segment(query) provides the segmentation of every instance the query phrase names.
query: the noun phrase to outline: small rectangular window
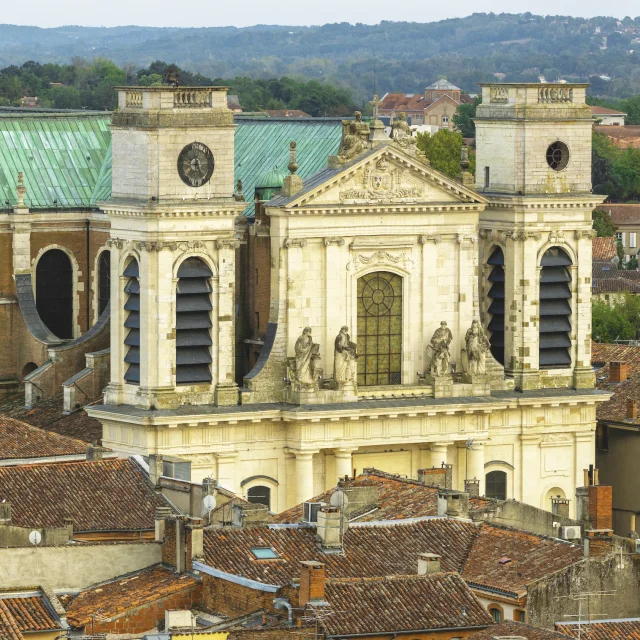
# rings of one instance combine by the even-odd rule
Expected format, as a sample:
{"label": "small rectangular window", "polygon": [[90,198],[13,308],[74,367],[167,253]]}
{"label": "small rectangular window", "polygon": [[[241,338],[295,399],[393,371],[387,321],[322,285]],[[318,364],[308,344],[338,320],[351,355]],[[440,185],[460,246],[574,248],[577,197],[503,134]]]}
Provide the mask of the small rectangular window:
{"label": "small rectangular window", "polygon": [[521,610],[515,609],[513,613],[513,617],[514,621],[520,622],[523,623],[525,622],[525,611]]}
{"label": "small rectangular window", "polygon": [[272,548],[266,547],[262,548],[250,548],[251,552],[256,559],[278,559],[279,556]]}
{"label": "small rectangular window", "polygon": [[449,117],[445,115],[443,115],[442,118],[442,124],[445,125],[449,123]]}
{"label": "small rectangular window", "polygon": [[490,180],[490,169],[487,165],[484,169],[484,188],[487,189],[489,188]]}
{"label": "small rectangular window", "polygon": [[632,233],[629,233],[629,247],[632,248],[636,248],[636,235],[638,235],[634,232],[630,232]]}
{"label": "small rectangular window", "polygon": [[626,246],[627,246],[626,241],[626,236],[627,234],[623,232],[621,235],[621,240],[623,247]]}
{"label": "small rectangular window", "polygon": [[623,234],[620,232],[616,232],[615,234],[616,240],[621,241],[623,240]]}

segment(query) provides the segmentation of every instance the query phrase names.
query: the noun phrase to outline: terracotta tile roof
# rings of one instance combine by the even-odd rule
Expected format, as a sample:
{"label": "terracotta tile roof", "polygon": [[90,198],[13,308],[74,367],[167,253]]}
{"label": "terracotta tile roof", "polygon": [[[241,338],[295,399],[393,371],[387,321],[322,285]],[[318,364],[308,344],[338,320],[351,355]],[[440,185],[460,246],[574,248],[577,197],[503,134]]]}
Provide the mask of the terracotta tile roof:
{"label": "terracotta tile roof", "polygon": [[629,147],[636,148],[640,148],[640,125],[615,126],[605,125],[596,125],[594,128],[596,132],[604,134],[611,139],[612,143],[617,147],[625,149]]}
{"label": "terracotta tile roof", "polygon": [[102,437],[102,425],[97,419],[89,417],[83,409],[79,410],[67,415],[63,415],[63,398],[62,394],[42,402],[32,409],[25,409],[24,404],[24,393],[6,398],[0,399],[0,415],[10,417],[51,432],[77,439],[90,443],[96,442],[100,444]]}
{"label": "terracotta tile roof", "polygon": [[617,246],[615,236],[609,237],[595,237],[592,241],[592,261],[610,261],[617,256]]}
{"label": "terracotta tile roof", "polygon": [[618,265],[610,261],[594,261],[592,264],[592,279],[602,279],[609,278],[614,279],[619,277]]}
{"label": "terracotta tile roof", "polygon": [[609,109],[599,106],[592,105],[590,107],[592,115],[619,115],[623,116],[627,113],[616,110]]}
{"label": "terracotta tile roof", "polygon": [[[6,608],[14,619],[17,626],[21,632],[28,632],[54,630],[62,628],[59,620],[50,609],[44,599],[41,595],[32,595],[24,597],[14,596],[5,597],[0,595],[0,602],[4,604]],[[0,637],[3,637],[0,632]]]}
{"label": "terracotta tile roof", "polygon": [[583,640],[640,640],[640,618],[626,619],[603,621],[583,622],[582,624],[574,623],[556,623],[556,629],[573,638],[579,637]]}
{"label": "terracotta tile roof", "polygon": [[67,610],[67,621],[73,628],[81,628],[87,625],[91,620],[92,615],[99,611],[102,619],[108,620],[119,617],[128,610],[146,605],[176,593],[195,588],[199,585],[199,580],[188,574],[176,574],[171,570],[158,565],[133,574],[121,577],[114,581],[97,585],[84,590],[72,601]]}
{"label": "terracotta tile roof", "polygon": [[4,499],[12,504],[13,523],[19,526],[45,527],[62,526],[64,517],[73,517],[74,531],[137,531],[154,529],[155,507],[170,505],[163,496],[155,493],[147,477],[139,466],[132,459],[109,459],[98,461],[47,463],[0,467],[0,501]]}
{"label": "terracotta tile roof", "polygon": [[631,399],[636,401],[640,401],[640,373],[634,373],[623,382],[617,383],[608,381],[608,369],[606,372],[607,377],[606,380],[600,380],[605,373],[602,369],[595,372],[598,380],[597,385],[599,389],[613,393],[612,397],[608,401],[598,405],[596,411],[596,416],[599,421],[605,421],[618,422],[633,425],[640,425],[640,418],[627,418],[627,400]]}
{"label": "terracotta tile roof", "polygon": [[[598,205],[598,209],[609,212],[613,224],[617,226],[622,225],[636,225],[640,226],[640,204],[605,204],[607,203]],[[638,134],[640,137],[640,130]]]}
{"label": "terracotta tile roof", "polygon": [[322,618],[321,624],[328,636],[343,636],[376,633],[389,633],[422,630],[485,627],[493,624],[493,619],[457,573],[442,573],[429,576],[404,576],[326,581],[325,596],[330,605],[331,615]]}
{"label": "terracotta tile roof", "polygon": [[[342,481],[340,487],[347,492],[356,487],[376,485],[378,489],[378,505],[354,505],[354,510],[348,514],[350,519],[354,519],[360,522],[389,520],[438,515],[437,504],[438,488],[421,482],[374,469],[365,469],[363,473],[354,480]],[[301,521],[304,507],[300,504],[293,507],[274,516],[273,521],[280,523],[291,523]],[[471,512],[495,505],[494,500],[472,497],[469,503]],[[330,497],[336,489],[336,487],[315,497],[311,501],[329,503]]]}
{"label": "terracotta tile roof", "polygon": [[16,622],[6,604],[0,599],[0,638],[3,640],[25,640]]}
{"label": "terracotta tile roof", "polygon": [[593,280],[592,285],[592,294],[611,293],[621,293],[640,294],[640,283],[621,277],[616,278],[610,278]]}
{"label": "terracotta tile roof", "polygon": [[494,636],[503,637],[523,638],[526,640],[566,640],[571,637],[559,632],[532,626],[526,624],[513,621],[505,621],[502,623],[473,634],[467,637],[467,640],[493,640]]}
{"label": "terracotta tile roof", "polygon": [[82,441],[46,431],[8,417],[0,416],[0,460],[42,458],[47,457],[71,455],[81,455],[86,453],[87,443]]}
{"label": "terracotta tile roof", "polygon": [[629,366],[630,373],[640,371],[640,346],[617,344],[592,342],[592,363],[597,364],[607,364],[614,361],[626,362]]}
{"label": "terracotta tile roof", "polygon": [[[300,561],[316,560],[325,563],[328,577],[336,578],[355,577],[373,577],[417,574],[418,555],[428,551],[442,556],[441,564],[443,571],[460,571],[476,531],[475,525],[464,521],[435,518],[403,523],[351,525],[344,536],[344,554],[326,554],[317,547],[315,527],[276,528],[276,526],[241,529],[205,529],[204,540],[205,561],[207,565],[229,573],[246,577],[266,584],[283,585],[300,576]],[[279,557],[276,561],[256,560],[250,550],[253,547],[272,547]]]}
{"label": "terracotta tile roof", "polygon": [[474,541],[461,576],[472,586],[487,586],[504,592],[509,595],[520,597],[526,594],[527,584],[544,576],[569,566],[583,559],[583,549],[578,545],[571,544],[554,539],[509,528],[483,524]]}
{"label": "terracotta tile roof", "polygon": [[422,111],[431,102],[425,100],[424,93],[407,94],[401,93],[389,94],[383,97],[382,102],[379,108],[383,111],[388,111],[393,110],[397,113],[403,112]]}

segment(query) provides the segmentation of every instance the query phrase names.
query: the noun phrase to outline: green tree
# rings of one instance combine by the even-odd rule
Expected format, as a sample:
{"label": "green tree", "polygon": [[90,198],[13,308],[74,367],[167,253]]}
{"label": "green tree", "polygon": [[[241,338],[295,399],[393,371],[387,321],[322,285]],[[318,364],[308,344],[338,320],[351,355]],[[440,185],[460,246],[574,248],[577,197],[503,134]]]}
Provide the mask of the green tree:
{"label": "green tree", "polygon": [[611,219],[609,212],[597,209],[592,212],[593,228],[597,233],[597,237],[609,237],[614,236],[617,229]]}
{"label": "green tree", "polygon": [[611,343],[617,340],[634,340],[640,338],[640,297],[632,294],[625,294],[622,301],[613,307],[601,300],[594,300],[592,307],[592,335],[597,342],[607,342]]}
{"label": "green tree", "polygon": [[481,97],[477,97],[472,103],[464,103],[459,105],[453,117],[454,124],[464,138],[475,138],[475,126],[474,119],[476,115],[476,108],[481,102]]}
{"label": "green tree", "polygon": [[[450,177],[455,178],[461,171],[460,163],[463,138],[460,132],[443,129],[432,135],[428,133],[417,133],[417,145],[420,150],[423,151],[430,162],[432,167]],[[470,170],[473,174],[475,170],[475,156],[470,154]]]}

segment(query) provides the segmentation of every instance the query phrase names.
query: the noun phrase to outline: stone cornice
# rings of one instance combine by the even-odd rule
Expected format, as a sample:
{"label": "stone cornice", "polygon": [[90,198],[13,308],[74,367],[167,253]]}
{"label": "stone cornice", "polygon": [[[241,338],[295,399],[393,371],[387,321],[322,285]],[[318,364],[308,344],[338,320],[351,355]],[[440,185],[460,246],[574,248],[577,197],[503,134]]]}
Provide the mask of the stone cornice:
{"label": "stone cornice", "polygon": [[447,202],[431,203],[401,203],[389,204],[372,202],[366,205],[361,204],[351,205],[329,204],[310,206],[300,208],[296,207],[267,208],[267,215],[275,217],[284,216],[343,215],[381,213],[417,213],[415,214],[450,212],[482,212],[486,206],[482,203]]}
{"label": "stone cornice", "polygon": [[569,197],[555,194],[533,194],[525,196],[520,196],[503,194],[485,194],[489,201],[487,205],[487,209],[520,209],[527,210],[534,209],[538,210],[565,209],[592,209],[598,204],[604,202],[605,196],[586,193],[582,195],[577,195],[573,194]]}

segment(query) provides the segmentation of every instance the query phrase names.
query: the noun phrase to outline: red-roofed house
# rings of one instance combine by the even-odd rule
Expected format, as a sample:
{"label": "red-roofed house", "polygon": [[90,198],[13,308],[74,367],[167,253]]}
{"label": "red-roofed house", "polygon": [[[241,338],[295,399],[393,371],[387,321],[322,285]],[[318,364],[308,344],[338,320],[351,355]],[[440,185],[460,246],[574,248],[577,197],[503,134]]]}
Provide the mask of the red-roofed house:
{"label": "red-roofed house", "polygon": [[614,110],[598,106],[590,106],[593,119],[600,125],[605,125],[624,126],[625,122],[626,113],[616,110]]}

